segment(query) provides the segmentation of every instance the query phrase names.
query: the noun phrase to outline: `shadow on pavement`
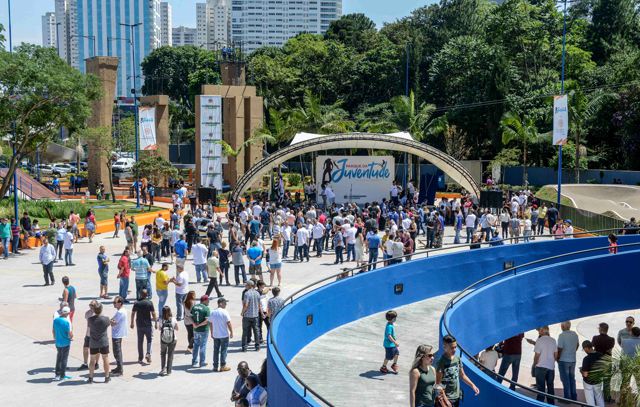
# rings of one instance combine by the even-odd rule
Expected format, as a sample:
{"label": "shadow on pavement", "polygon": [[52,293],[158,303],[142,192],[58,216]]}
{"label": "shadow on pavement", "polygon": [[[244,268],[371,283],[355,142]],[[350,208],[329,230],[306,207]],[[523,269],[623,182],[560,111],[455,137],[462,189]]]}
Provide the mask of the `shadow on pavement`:
{"label": "shadow on pavement", "polygon": [[52,373],[54,372],[54,368],[48,367],[44,368],[40,368],[34,369],[27,371],[27,374],[30,375],[34,375],[44,373]]}
{"label": "shadow on pavement", "polygon": [[[41,341],[34,341],[33,344],[44,345],[51,345],[55,343],[55,340],[43,340]],[[49,371],[53,371],[53,369],[49,369]]]}
{"label": "shadow on pavement", "polygon": [[138,379],[147,380],[151,380],[155,379],[159,377],[158,373],[146,372],[141,372],[132,376],[133,377]]}
{"label": "shadow on pavement", "polygon": [[360,374],[359,376],[365,378],[382,381],[384,379],[380,378],[386,375],[377,370],[371,370]]}

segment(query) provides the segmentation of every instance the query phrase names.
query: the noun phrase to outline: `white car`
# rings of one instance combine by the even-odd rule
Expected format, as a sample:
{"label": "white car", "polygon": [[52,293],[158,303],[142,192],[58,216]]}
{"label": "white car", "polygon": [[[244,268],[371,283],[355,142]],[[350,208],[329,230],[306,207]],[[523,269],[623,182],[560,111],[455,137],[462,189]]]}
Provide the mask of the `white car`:
{"label": "white car", "polygon": [[64,163],[54,163],[52,166],[52,173],[55,175],[65,176],[69,173],[74,172],[74,168],[68,164]]}
{"label": "white car", "polygon": [[51,165],[45,164],[39,164],[41,165],[37,166],[36,165],[35,172],[39,171],[41,175],[42,174],[45,175],[49,175],[53,174],[53,170]]}
{"label": "white car", "polygon": [[112,170],[114,173],[125,172],[131,172],[135,163],[135,159],[131,158],[119,158],[112,166]]}

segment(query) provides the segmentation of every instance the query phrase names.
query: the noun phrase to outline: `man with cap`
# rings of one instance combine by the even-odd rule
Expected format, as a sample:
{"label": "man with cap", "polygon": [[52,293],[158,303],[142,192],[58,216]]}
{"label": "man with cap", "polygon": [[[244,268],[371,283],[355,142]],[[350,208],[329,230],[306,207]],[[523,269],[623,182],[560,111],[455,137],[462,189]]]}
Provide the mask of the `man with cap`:
{"label": "man with cap", "polygon": [[52,331],[57,352],[54,382],[71,378],[66,375],[66,371],[71,341],[73,338],[73,331],[68,317],[71,309],[67,306],[63,306],[58,317],[54,319]]}
{"label": "man with cap", "polygon": [[194,338],[194,344],[192,354],[192,367],[194,368],[206,366],[206,349],[209,331],[211,323],[208,319],[210,315],[210,311],[208,306],[209,302],[209,298],[207,295],[203,295],[200,299],[200,303],[192,307],[191,312],[191,316],[193,320]]}
{"label": "man with cap", "polygon": [[229,339],[233,337],[233,330],[229,314],[226,308],[227,301],[224,297],[217,300],[218,308],[211,312],[209,319],[212,328],[211,333],[214,348],[213,352],[213,371],[218,371],[218,366],[220,366],[219,372],[225,372],[231,370],[226,364],[227,349],[228,347]]}

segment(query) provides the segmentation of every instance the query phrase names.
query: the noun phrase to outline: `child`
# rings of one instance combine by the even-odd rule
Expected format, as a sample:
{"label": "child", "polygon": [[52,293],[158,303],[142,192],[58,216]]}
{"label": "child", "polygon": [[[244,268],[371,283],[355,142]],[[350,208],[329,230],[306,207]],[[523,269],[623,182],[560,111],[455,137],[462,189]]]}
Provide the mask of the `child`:
{"label": "child", "polygon": [[387,323],[385,329],[383,345],[385,349],[385,358],[382,366],[379,371],[384,374],[389,373],[387,366],[388,361],[392,361],[391,368],[396,375],[399,369],[397,363],[399,353],[398,349],[399,345],[396,339],[395,329],[394,324],[398,314],[392,310],[386,313],[386,317]]}
{"label": "child", "polygon": [[609,246],[609,253],[612,254],[616,254],[618,253],[618,249],[617,236],[613,234],[609,234],[608,236]]}
{"label": "child", "polygon": [[495,349],[493,345],[491,345],[484,350],[480,355],[480,362],[488,371],[494,372],[499,358],[499,354]]}

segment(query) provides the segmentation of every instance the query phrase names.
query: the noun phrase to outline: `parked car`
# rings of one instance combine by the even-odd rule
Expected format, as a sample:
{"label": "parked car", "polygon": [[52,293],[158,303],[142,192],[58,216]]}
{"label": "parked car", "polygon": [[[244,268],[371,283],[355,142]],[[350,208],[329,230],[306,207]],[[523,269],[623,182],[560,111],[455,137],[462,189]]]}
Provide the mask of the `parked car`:
{"label": "parked car", "polygon": [[41,164],[36,166],[35,167],[34,172],[36,173],[39,171],[41,175],[52,175],[53,173],[53,169],[51,165],[47,164]]}
{"label": "parked car", "polygon": [[112,166],[112,171],[115,173],[127,172],[131,172],[135,163],[135,159],[131,158],[119,158]]}
{"label": "parked car", "polygon": [[72,168],[69,164],[63,163],[54,163],[52,166],[52,171],[53,175],[65,176],[66,175],[75,171],[73,167]]}

